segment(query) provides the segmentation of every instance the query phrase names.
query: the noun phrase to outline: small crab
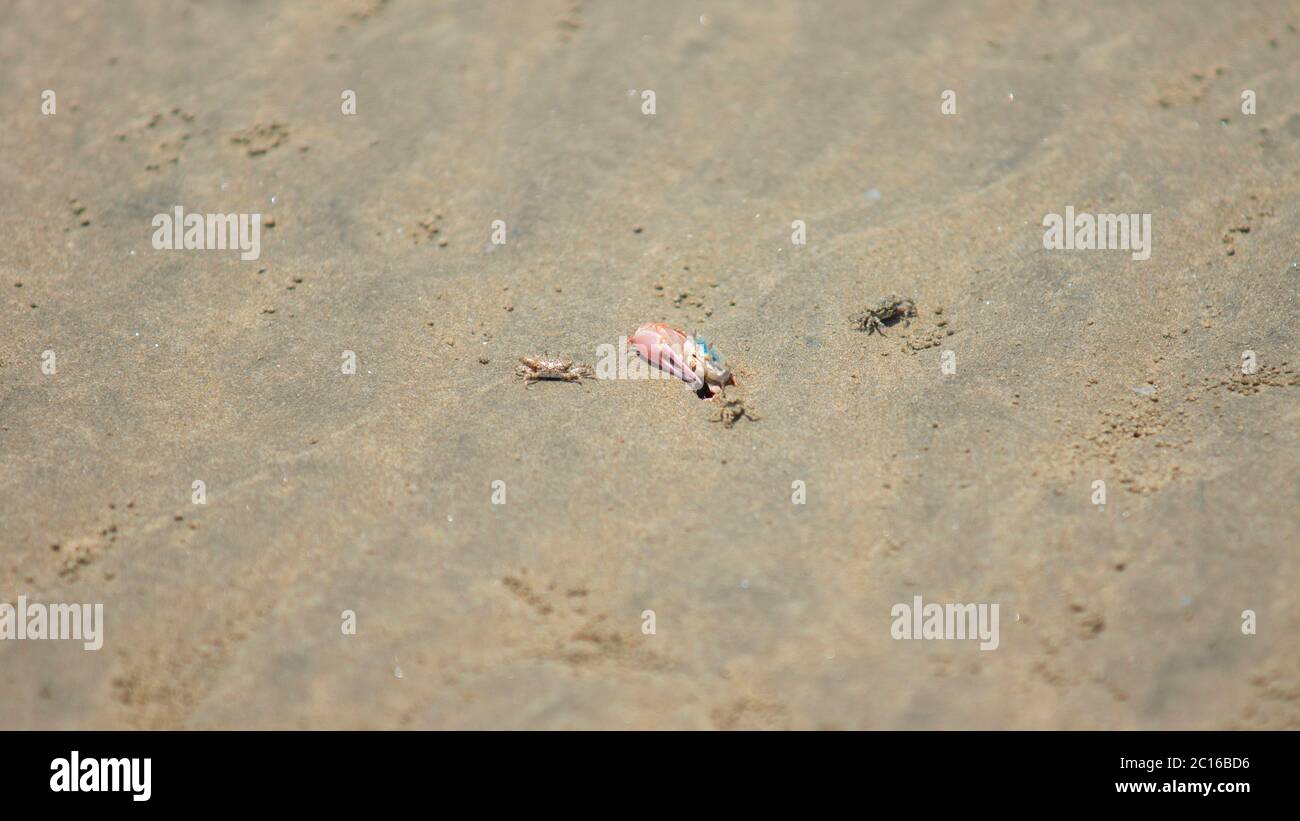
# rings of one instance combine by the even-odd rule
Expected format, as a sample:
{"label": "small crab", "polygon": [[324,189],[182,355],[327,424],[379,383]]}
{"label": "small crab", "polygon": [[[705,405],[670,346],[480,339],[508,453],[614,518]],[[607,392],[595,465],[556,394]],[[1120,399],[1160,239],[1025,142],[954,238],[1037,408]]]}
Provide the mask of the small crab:
{"label": "small crab", "polygon": [[594,372],[590,366],[567,359],[547,357],[533,357],[525,356],[520,358],[515,370],[516,376],[523,379],[526,387],[537,381],[550,380],[572,382],[580,382],[582,378],[594,378]]}
{"label": "small crab", "polygon": [[876,332],[884,335],[884,327],[901,319],[910,326],[910,318],[916,315],[914,302],[910,299],[892,295],[881,300],[874,306],[861,313],[851,316],[850,320],[858,330],[864,330],[869,333]]}
{"label": "small crab", "polygon": [[741,418],[757,421],[761,419],[746,407],[744,402],[739,396],[728,396],[724,394],[719,394],[715,397],[718,402],[716,416],[710,418],[709,422],[721,422],[725,428],[731,429]]}

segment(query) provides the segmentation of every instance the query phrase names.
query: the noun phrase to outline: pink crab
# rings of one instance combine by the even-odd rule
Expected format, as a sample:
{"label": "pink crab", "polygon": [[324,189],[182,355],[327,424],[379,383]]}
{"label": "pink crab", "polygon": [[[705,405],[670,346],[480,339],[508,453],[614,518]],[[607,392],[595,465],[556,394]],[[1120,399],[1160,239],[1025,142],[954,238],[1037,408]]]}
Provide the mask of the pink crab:
{"label": "pink crab", "polygon": [[662,323],[644,323],[628,339],[628,343],[636,348],[639,355],[648,362],[666,372],[681,379],[702,395],[707,390],[709,398],[718,395],[725,386],[736,384],[732,372],[723,362],[722,356],[700,335],[690,335]]}

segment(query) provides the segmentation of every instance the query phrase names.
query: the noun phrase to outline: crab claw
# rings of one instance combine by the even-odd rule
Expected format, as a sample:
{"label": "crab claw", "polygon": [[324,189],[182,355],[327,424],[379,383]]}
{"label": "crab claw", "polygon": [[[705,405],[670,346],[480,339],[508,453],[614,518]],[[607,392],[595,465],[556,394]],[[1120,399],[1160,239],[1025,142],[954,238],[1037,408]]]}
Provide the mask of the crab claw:
{"label": "crab claw", "polygon": [[693,390],[699,391],[705,386],[704,375],[693,370],[688,364],[688,356],[693,343],[684,333],[663,323],[644,323],[628,339],[629,345],[635,347],[639,355],[649,363],[672,375],[677,377],[688,383]]}

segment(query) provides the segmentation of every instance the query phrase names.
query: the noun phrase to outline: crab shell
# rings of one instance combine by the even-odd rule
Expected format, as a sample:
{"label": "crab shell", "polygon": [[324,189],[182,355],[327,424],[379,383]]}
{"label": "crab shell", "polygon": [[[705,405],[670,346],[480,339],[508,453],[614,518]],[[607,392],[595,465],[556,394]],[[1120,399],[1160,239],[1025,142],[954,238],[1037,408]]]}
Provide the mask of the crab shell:
{"label": "crab shell", "polygon": [[734,377],[718,352],[701,336],[688,334],[662,323],[644,323],[627,340],[647,362],[684,381],[696,392],[707,387],[711,394],[718,394],[724,386],[735,384]]}

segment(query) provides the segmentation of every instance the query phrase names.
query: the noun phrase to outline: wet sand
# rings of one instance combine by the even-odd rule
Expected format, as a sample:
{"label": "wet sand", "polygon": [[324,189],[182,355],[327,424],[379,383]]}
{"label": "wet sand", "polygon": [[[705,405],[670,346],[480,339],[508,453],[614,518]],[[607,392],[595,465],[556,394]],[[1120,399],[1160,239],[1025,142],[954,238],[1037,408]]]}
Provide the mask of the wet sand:
{"label": "wet sand", "polygon": [[[909,4],[328,2],[19,4],[0,23],[0,157],[0,601],[103,602],[104,647],[92,653],[69,641],[0,641],[0,728],[1300,728],[1300,348],[1295,337],[1300,277],[1300,4],[1286,3]],[[682,382],[606,380],[524,386],[512,374],[518,356],[550,353],[594,363],[598,349],[650,320],[701,331],[725,353],[755,419],[726,426]],[[263,213],[260,259],[241,262],[237,251],[155,251],[150,220],[180,205],[190,212]],[[891,608],[914,598],[1000,605],[1000,645],[891,639]],[[1042,219],[1065,210],[1152,215],[1152,252],[1045,250]],[[852,329],[848,317],[892,293],[913,299],[917,316],[877,334]],[[42,90],[56,91],[57,113],[41,115]],[[356,92],[356,115],[341,113],[343,91]],[[807,224],[807,244],[791,243],[794,220]]]}

